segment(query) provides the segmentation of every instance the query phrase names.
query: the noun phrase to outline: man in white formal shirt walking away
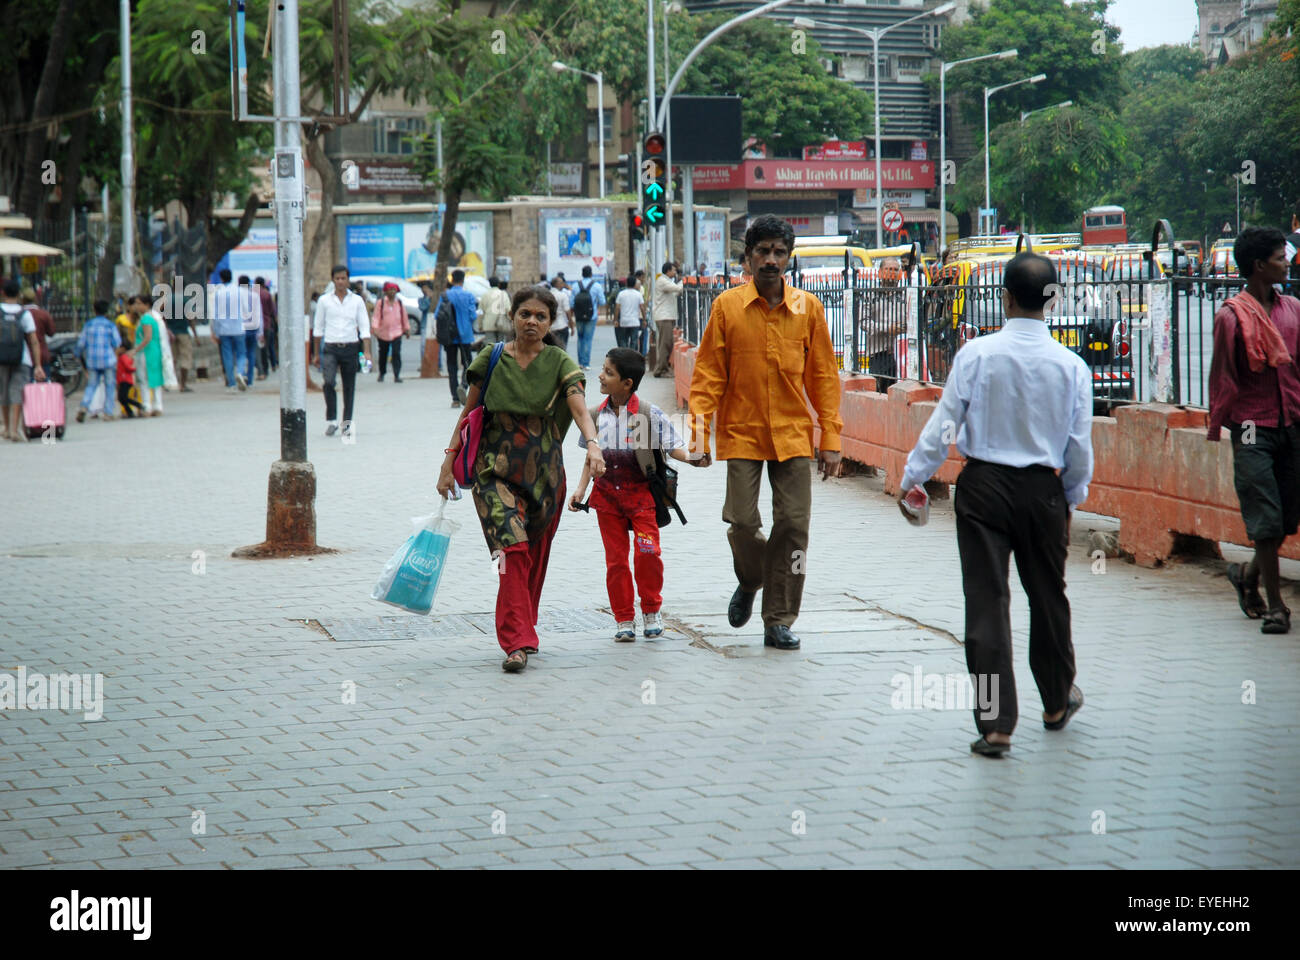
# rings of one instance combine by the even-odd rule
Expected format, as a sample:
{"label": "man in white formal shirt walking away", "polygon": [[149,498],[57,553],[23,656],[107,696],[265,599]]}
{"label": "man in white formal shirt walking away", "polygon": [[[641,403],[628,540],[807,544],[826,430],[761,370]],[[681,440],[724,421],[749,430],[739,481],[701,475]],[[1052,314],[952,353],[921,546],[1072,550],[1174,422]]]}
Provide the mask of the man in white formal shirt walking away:
{"label": "man in white formal shirt walking away", "polygon": [[995,757],[1008,751],[1019,713],[1013,671],[1009,609],[1008,560],[1012,552],[1030,607],[1029,662],[1043,702],[1045,728],[1059,731],[1083,704],[1082,692],[1073,684],[1076,672],[1064,575],[1071,511],[1086,499],[1093,468],[1091,440],[1092,383],[1084,360],[1054,339],[1044,320],[1044,306],[1053,293],[1057,278],[1051,260],[1025,252],[1007,262],[1001,295],[1007,321],[999,332],[972,340],[956,353],[941,400],[909,455],[901,484],[901,496],[930,478],[945,458],[950,442],[968,459],[958,479],[954,505],[966,607],[965,646],[968,668],[980,699],[974,718],[981,737],[970,745],[972,752]]}
{"label": "man in white formal shirt walking away", "polygon": [[319,298],[313,321],[313,338],[316,355],[320,358],[326,409],[326,436],[333,436],[338,430],[335,381],[342,374],[343,396],[343,431],[345,437],[351,434],[356,377],[360,368],[359,353],[363,352],[371,363],[370,326],[365,301],[348,287],[349,272],[345,265],[337,265],[332,272],[333,289]]}

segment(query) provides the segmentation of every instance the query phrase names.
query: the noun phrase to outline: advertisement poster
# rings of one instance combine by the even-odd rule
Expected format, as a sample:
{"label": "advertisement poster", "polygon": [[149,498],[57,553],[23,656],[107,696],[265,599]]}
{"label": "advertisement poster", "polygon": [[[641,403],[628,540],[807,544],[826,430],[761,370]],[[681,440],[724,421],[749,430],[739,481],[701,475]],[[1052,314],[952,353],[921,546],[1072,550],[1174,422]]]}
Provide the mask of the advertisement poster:
{"label": "advertisement poster", "polygon": [[209,282],[217,282],[217,272],[223,268],[229,268],[236,279],[243,274],[253,278],[261,276],[267,281],[268,289],[274,289],[278,276],[277,244],[275,226],[251,228],[241,243],[226,254],[214,270]]}
{"label": "advertisement poster", "polygon": [[[436,218],[432,220],[389,223],[348,223],[343,228],[345,260],[352,276],[373,275],[398,277],[412,280],[432,277],[437,264],[437,250],[440,240],[441,220]],[[491,251],[490,215],[477,217],[472,214],[460,217],[453,238],[451,252],[452,268],[463,268],[467,274],[486,277]]]}
{"label": "advertisement poster", "polygon": [[703,275],[713,276],[725,274],[727,269],[727,232],[725,215],[701,212],[696,212],[696,256],[698,263],[694,265],[696,270]]}
{"label": "advertisement poster", "polygon": [[543,244],[542,255],[543,268],[550,277],[562,272],[569,281],[581,276],[583,266],[591,266],[594,275],[602,276],[611,272],[613,266],[608,244],[607,217],[599,215],[580,215],[560,216],[556,210],[541,212]]}

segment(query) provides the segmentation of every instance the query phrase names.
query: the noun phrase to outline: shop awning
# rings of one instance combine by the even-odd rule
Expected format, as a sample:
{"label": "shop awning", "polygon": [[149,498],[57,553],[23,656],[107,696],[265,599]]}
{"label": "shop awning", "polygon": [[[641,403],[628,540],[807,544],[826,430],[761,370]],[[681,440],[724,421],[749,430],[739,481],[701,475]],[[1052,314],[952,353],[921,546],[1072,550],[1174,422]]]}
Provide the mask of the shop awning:
{"label": "shop awning", "polygon": [[65,252],[57,248],[47,246],[13,237],[0,235],[0,256],[63,256]]}

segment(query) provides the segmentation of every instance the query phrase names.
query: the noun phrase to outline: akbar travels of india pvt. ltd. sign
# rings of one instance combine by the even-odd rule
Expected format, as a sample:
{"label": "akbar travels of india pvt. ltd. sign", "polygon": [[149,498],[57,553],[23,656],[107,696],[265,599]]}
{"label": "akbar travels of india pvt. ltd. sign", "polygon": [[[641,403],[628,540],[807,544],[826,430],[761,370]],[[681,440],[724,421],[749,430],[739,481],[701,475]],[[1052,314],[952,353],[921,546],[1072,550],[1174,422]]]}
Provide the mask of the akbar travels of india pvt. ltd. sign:
{"label": "akbar travels of india pvt. ltd. sign", "polygon": [[[814,161],[771,159],[757,159],[730,166],[697,166],[693,168],[693,185],[695,190],[775,190],[858,189],[875,187],[875,162]],[[882,178],[886,189],[905,190],[923,190],[936,186],[935,165],[930,161],[882,161]]]}

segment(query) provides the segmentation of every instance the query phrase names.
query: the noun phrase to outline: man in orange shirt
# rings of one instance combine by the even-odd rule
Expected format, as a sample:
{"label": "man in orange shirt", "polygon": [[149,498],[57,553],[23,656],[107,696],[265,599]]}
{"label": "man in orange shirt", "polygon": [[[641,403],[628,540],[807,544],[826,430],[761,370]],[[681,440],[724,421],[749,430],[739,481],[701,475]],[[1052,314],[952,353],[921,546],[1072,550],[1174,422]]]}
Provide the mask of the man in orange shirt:
{"label": "man in orange shirt", "polygon": [[[752,281],[718,295],[698,348],[689,401],[694,431],[692,450],[708,465],[710,423],[716,413],[717,458],[728,462],[726,499],[723,508],[738,586],[729,603],[729,622],[737,628],[749,621],[756,592],[763,588],[764,643],[779,649],[797,649],[801,642],[790,629],[799,612],[805,574],[810,510],[814,420],[807,407],[810,400],[823,433],[817,457],[823,479],[840,474],[840,379],[823,307],[817,297],[787,285],[782,279],[794,245],[793,227],[782,219],[766,214],[753,221],[745,236],[745,256]],[[773,519],[770,537],[763,534],[757,496],[765,463],[772,491]]]}

